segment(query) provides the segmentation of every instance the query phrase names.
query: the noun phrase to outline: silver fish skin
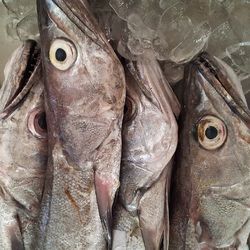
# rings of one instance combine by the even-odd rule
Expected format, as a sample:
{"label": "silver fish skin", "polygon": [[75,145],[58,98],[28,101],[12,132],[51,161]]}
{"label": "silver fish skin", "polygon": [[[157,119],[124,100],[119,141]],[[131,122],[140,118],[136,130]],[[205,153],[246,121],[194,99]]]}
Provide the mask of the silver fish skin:
{"label": "silver fish skin", "polygon": [[250,113],[246,105],[244,97],[239,85],[240,83],[229,68],[219,60],[203,52],[186,68],[186,80],[183,110],[181,117],[179,146],[176,155],[177,164],[172,177],[173,179],[170,219],[170,249],[193,249],[231,249],[244,250],[249,249],[248,240],[250,232],[250,133],[249,125]]}
{"label": "silver fish skin", "polygon": [[168,196],[167,185],[168,179],[167,175],[171,167],[169,164],[163,171],[163,172],[157,181],[153,184],[151,188],[147,190],[141,198],[138,210],[138,214],[133,214],[125,209],[119,201],[116,205],[114,211],[113,238],[113,249],[117,250],[136,249],[134,250],[155,249],[160,249],[163,239],[164,249],[167,249],[168,243],[169,224],[168,211]]}
{"label": "silver fish skin", "polygon": [[47,136],[43,92],[44,88],[42,80],[40,58],[40,51],[35,42],[27,41],[14,52],[6,66],[5,71],[5,80],[0,91],[0,164],[0,249],[8,250],[17,249],[33,249],[32,244],[36,224],[38,219],[47,163]]}
{"label": "silver fish skin", "polygon": [[[179,104],[171,88],[159,73],[160,68],[156,60],[143,58],[138,62],[129,64],[126,71],[127,89],[127,96],[123,126],[123,151],[121,167],[121,185],[119,191],[119,201],[122,206],[135,217],[138,217],[138,223],[137,227],[141,229],[142,238],[146,249],[159,249],[164,232],[168,223],[168,214],[166,215],[166,207],[168,203],[166,195],[166,184],[171,179],[166,177],[171,173],[171,164],[169,164],[175,152],[177,146],[178,134],[178,129],[176,119],[172,109],[179,110]],[[117,217],[114,227],[119,228],[122,220],[126,220],[116,212]],[[169,95],[173,101],[174,106],[172,108]],[[127,220],[130,220],[129,215]],[[114,245],[116,243],[114,238]]]}
{"label": "silver fish skin", "polygon": [[99,28],[88,7],[87,1],[77,0],[38,0],[38,10],[43,64],[45,80],[46,114],[48,119],[49,161],[46,177],[46,188],[43,201],[38,240],[40,249],[105,249],[111,246],[112,207],[119,184],[119,180],[121,153],[121,130],[126,89],[124,71],[122,66],[104,35]]}

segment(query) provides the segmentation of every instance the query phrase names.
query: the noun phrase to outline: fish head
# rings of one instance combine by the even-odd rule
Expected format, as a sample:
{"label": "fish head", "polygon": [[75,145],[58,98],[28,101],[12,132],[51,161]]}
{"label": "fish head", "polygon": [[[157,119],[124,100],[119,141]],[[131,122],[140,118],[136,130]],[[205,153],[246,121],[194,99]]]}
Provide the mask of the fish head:
{"label": "fish head", "polygon": [[[250,145],[250,112],[247,107],[242,91],[239,90],[239,82],[227,65],[215,58],[203,53],[188,66],[186,73],[187,82],[184,100],[184,107],[181,139],[183,182],[188,183],[185,190],[191,190],[185,199],[190,201],[189,211],[195,226],[195,230],[198,241],[212,247],[227,247],[236,242],[236,232],[243,230],[244,226],[250,215],[248,210],[250,204],[246,205],[249,199],[249,189],[250,167],[249,161]],[[240,196],[243,202],[236,201]],[[243,191],[246,188],[248,192]]]}
{"label": "fish head", "polygon": [[[121,187],[119,192],[123,205],[129,210],[135,212],[138,208],[141,197],[159,178],[163,171],[167,166],[173,155],[177,147],[178,129],[176,119],[171,104],[171,99],[175,100],[175,96],[173,92],[168,93],[165,89],[165,93],[161,88],[166,84],[165,88],[171,90],[171,86],[167,86],[166,82],[162,81],[161,72],[159,72],[159,66],[157,61],[152,60],[139,63],[137,62],[131,62],[127,64],[125,69],[127,85],[126,84],[127,91],[125,108],[122,133],[123,137],[123,149],[121,171]],[[177,98],[174,104],[178,105]]]}
{"label": "fish head", "polygon": [[[53,117],[54,124],[54,128],[59,125],[57,132],[60,136],[61,143],[64,153],[71,162],[78,162],[81,157],[88,155],[100,145],[107,131],[105,128],[115,118],[117,111],[123,108],[125,90],[123,80],[123,70],[121,65],[114,52],[96,23],[89,10],[86,1],[47,0],[45,1],[38,1],[38,7],[42,44],[42,51],[44,58],[45,77],[47,98],[50,106],[48,108],[48,116]],[[95,120],[92,124],[88,123],[90,119]],[[78,135],[84,133],[84,138]]]}
{"label": "fish head", "polygon": [[46,121],[44,107],[43,88],[40,59],[40,50],[35,41],[27,41],[15,51],[5,69],[5,80],[0,91],[1,100],[0,123],[0,173],[1,191],[3,199],[13,201],[16,207],[26,212],[31,216],[36,216],[39,210],[47,161],[47,138]]}
{"label": "fish head", "polygon": [[[48,192],[56,192],[55,200],[59,197],[65,198],[66,205],[71,195],[75,200],[75,204],[81,209],[80,215],[85,219],[79,220],[79,215],[71,211],[75,205],[64,208],[55,209],[51,206],[50,214],[53,218],[53,211],[57,215],[65,216],[74,226],[69,229],[75,234],[79,227],[81,231],[77,237],[84,235],[81,242],[86,242],[85,238],[90,236],[84,232],[83,223],[95,230],[91,222],[95,223],[100,231],[102,230],[97,219],[101,219],[105,232],[99,239],[101,243],[104,234],[110,245],[111,241],[111,228],[112,206],[115,195],[119,186],[120,161],[121,149],[121,129],[125,96],[125,83],[123,67],[96,22],[85,0],[38,0],[38,12],[45,83],[46,114],[48,122],[48,140],[51,147],[50,153],[52,171],[57,171],[57,177],[64,177],[50,184],[58,187],[48,188]],[[97,200],[98,209],[91,212],[82,209],[83,205],[89,206],[94,204]],[[89,198],[83,199],[79,192],[80,187]],[[62,233],[64,237],[68,237],[68,229]],[[61,194],[61,190],[65,190],[66,195]],[[54,226],[48,222],[48,227]],[[94,195],[94,199],[89,197]]]}

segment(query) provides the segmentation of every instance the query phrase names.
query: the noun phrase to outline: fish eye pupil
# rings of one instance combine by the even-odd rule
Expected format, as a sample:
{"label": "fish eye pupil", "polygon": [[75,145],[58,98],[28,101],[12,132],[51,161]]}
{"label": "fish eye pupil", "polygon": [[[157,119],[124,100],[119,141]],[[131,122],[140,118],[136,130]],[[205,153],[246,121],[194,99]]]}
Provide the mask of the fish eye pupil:
{"label": "fish eye pupil", "polygon": [[213,127],[214,126],[210,126],[206,129],[205,133],[206,137],[211,140],[216,138],[218,136],[218,132],[217,128]]}
{"label": "fish eye pupil", "polygon": [[40,128],[44,130],[48,130],[47,129],[46,117],[45,112],[42,112],[41,114],[40,112],[37,122]]}
{"label": "fish eye pupil", "polygon": [[63,48],[58,48],[56,51],[55,55],[56,59],[56,60],[61,62],[65,61],[65,60],[67,56],[65,50],[61,49]]}

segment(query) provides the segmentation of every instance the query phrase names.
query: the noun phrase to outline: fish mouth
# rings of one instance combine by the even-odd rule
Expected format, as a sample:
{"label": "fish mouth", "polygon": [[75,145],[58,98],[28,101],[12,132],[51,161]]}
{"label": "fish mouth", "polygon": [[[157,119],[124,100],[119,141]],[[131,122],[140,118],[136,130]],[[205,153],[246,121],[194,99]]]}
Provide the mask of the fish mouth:
{"label": "fish mouth", "polygon": [[213,87],[217,91],[227,104],[232,111],[237,115],[244,121],[248,128],[250,128],[250,111],[238,92],[233,88],[231,81],[227,75],[225,71],[215,58],[211,56],[208,53],[204,52],[195,59],[193,63],[197,68],[198,70],[203,76]]}
{"label": "fish mouth", "polygon": [[5,118],[11,114],[15,110],[25,97],[35,83],[35,81],[32,81],[33,77],[38,65],[40,64],[40,49],[36,41],[32,40],[27,40],[21,49],[20,53],[21,55],[17,63],[22,64],[17,69],[12,71],[11,74],[15,77],[11,78],[14,79],[14,83],[10,83],[17,87],[15,87],[15,91],[13,95],[9,97],[5,105],[3,110],[0,114],[0,118]]}

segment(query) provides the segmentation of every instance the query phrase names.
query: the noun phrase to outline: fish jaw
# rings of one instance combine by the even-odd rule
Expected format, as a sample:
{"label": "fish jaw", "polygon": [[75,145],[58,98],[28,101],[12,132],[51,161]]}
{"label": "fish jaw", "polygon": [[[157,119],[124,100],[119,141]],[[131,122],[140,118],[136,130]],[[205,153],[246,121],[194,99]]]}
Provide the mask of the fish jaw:
{"label": "fish jaw", "polygon": [[[173,179],[173,192],[171,204],[170,245],[170,249],[184,248],[191,249],[195,249],[199,247],[206,246],[210,249],[234,246],[240,237],[244,242],[242,235],[245,230],[245,225],[250,214],[246,206],[237,202],[233,196],[224,196],[223,192],[219,193],[218,187],[226,187],[231,188],[237,183],[244,188],[248,188],[246,180],[249,179],[250,172],[249,165],[249,154],[250,150],[248,138],[249,134],[249,130],[245,121],[245,117],[241,118],[238,113],[234,111],[218,90],[219,82],[211,83],[212,78],[207,76],[208,71],[200,70],[199,63],[196,62],[189,66],[186,73],[186,86],[184,102],[184,108],[181,119],[180,124],[182,124],[180,138],[180,143],[177,151],[178,159]],[[199,142],[198,125],[203,117],[209,116],[219,118],[226,127],[226,140],[219,148],[211,150],[205,148]],[[249,198],[245,197],[243,203],[247,202]],[[219,73],[219,67],[215,69]],[[217,192],[214,191],[217,186]]]}
{"label": "fish jaw", "polygon": [[[58,182],[63,174],[63,168],[72,168],[72,173],[86,173],[91,181],[84,179],[79,179],[71,175],[71,182],[82,188],[86,185],[95,191],[95,200],[92,192],[88,206],[99,207],[99,218],[91,218],[91,213],[87,211],[80,211],[87,217],[89,229],[86,236],[85,229],[80,223],[74,224],[81,229],[74,232],[82,237],[79,241],[83,244],[86,238],[90,236],[90,232],[94,233],[101,230],[91,229],[91,222],[95,224],[95,228],[102,227],[99,223],[103,221],[104,234],[109,244],[111,236],[111,214],[114,198],[119,185],[119,180],[121,149],[121,127],[125,97],[125,84],[123,68],[88,9],[85,1],[38,1],[38,8],[44,65],[47,106],[49,137],[52,152],[59,151],[63,158],[63,167],[54,160],[55,156],[51,155],[51,162],[54,166],[50,166],[53,179],[48,186],[52,189],[47,191],[54,199],[69,200],[61,190]],[[49,57],[51,45],[58,38],[68,41],[77,55],[71,67],[66,70],[58,70],[52,63]],[[55,234],[52,223],[56,223],[56,213],[61,214],[62,217],[70,219],[65,213],[69,212],[58,208],[51,198],[50,215],[48,223],[47,243],[51,234]],[[82,204],[81,197],[77,196],[77,205]],[[103,246],[103,238],[98,236],[100,245],[99,247]],[[67,230],[61,232],[66,238]]]}

